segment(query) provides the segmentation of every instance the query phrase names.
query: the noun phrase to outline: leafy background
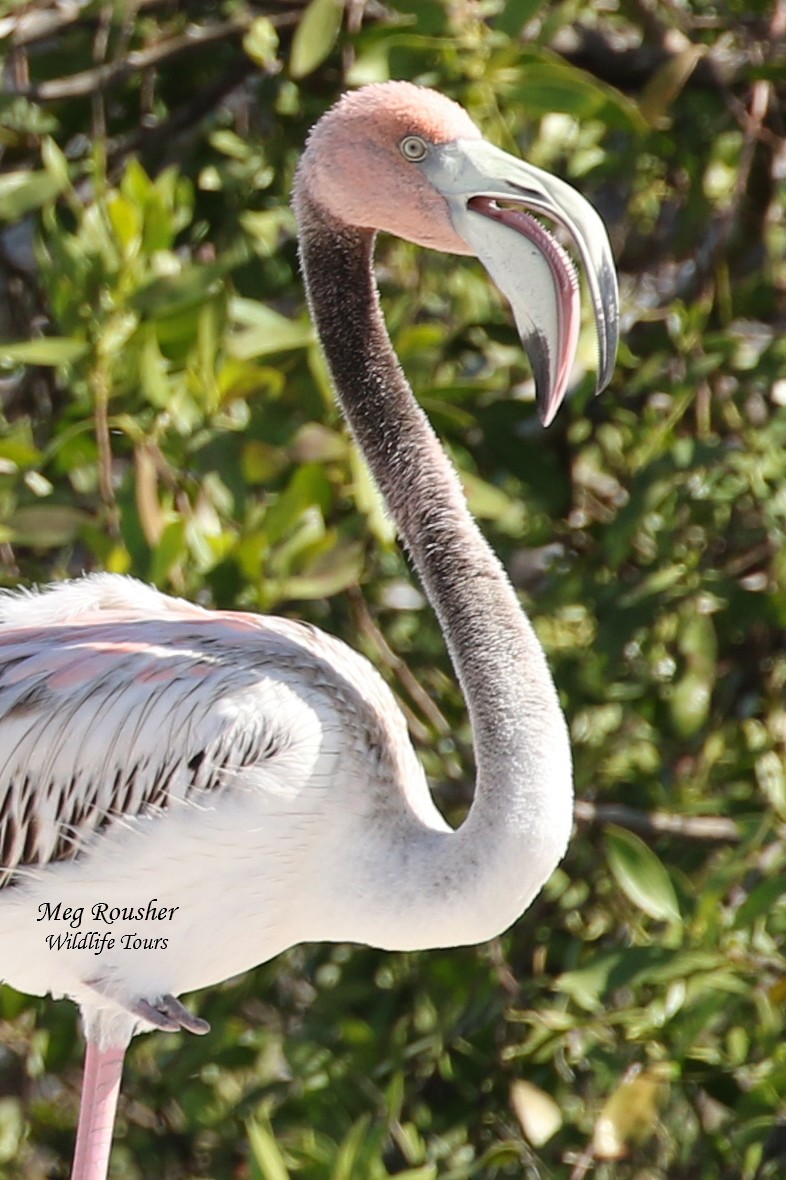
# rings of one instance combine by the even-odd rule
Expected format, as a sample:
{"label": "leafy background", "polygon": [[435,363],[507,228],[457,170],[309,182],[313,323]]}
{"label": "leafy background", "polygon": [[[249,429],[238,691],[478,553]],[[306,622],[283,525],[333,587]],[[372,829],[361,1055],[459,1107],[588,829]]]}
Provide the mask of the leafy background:
{"label": "leafy background", "polygon": [[[609,225],[621,271],[624,340],[613,388],[593,399],[594,342],[588,329],[572,400],[545,436],[533,417],[530,377],[507,312],[477,265],[382,240],[378,268],[391,334],[420,398],[463,474],[470,502],[532,611],[563,695],[576,757],[577,830],[568,856],[530,912],[501,940],[477,949],[394,956],[352,947],[303,947],[192,1001],[213,1028],[205,1040],[159,1034],[138,1038],[129,1053],[112,1172],[115,1180],[195,1177],[316,1180],[500,1177],[775,1178],[786,1168],[786,1048],[783,1041],[786,820],[786,548],[785,3],[461,0],[65,3],[2,5],[3,90],[0,96],[0,579],[10,587],[108,567],[213,605],[304,616],[362,649],[395,685],[443,810],[458,823],[472,791],[471,735],[440,637],[337,415],[304,308],[287,194],[306,130],[346,86],[397,76],[432,85],[462,101],[494,142],[570,179],[599,207]],[[68,1175],[82,1057],[74,1008],[0,989],[0,1174],[14,1180]]]}

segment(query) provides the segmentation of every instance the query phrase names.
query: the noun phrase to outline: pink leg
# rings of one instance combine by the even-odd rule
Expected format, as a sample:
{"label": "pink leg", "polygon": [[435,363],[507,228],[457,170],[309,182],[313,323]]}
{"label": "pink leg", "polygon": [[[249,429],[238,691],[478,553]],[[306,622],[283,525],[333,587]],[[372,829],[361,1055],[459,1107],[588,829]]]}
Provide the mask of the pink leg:
{"label": "pink leg", "polygon": [[89,1037],[87,1041],[81,1103],[74,1159],[71,1180],[106,1180],[119,1092],[126,1046],[102,1049]]}

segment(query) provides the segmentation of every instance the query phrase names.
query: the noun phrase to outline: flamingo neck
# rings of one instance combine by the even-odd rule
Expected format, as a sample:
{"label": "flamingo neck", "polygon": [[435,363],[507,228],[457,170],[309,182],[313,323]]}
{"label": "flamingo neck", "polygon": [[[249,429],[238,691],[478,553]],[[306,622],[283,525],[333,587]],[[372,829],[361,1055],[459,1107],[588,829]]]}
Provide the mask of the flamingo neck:
{"label": "flamingo neck", "polygon": [[[302,266],[312,314],[342,408],[436,612],[466,699],[472,725],[477,772],[476,794],[466,822],[448,838],[456,876],[476,891],[480,909],[487,893],[489,908],[498,912],[504,898],[501,930],[523,911],[564,854],[572,823],[572,771],[565,721],[542,648],[502,568],[468,510],[456,472],[417,402],[398,362],[383,319],[373,268],[374,234],[329,223],[301,185],[296,195]],[[467,878],[468,863],[476,866],[485,850],[484,880],[473,870],[474,886]],[[444,882],[446,870],[442,864],[433,874]]]}

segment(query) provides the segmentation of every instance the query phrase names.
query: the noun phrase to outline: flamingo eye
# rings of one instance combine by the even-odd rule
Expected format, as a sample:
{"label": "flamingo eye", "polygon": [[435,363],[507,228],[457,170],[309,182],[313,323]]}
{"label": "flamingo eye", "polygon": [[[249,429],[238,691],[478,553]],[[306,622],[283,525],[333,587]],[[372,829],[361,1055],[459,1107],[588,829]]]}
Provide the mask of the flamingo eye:
{"label": "flamingo eye", "polygon": [[408,135],[401,140],[399,146],[401,152],[405,159],[412,162],[418,162],[424,159],[428,150],[426,142],[420,137],[416,135]]}

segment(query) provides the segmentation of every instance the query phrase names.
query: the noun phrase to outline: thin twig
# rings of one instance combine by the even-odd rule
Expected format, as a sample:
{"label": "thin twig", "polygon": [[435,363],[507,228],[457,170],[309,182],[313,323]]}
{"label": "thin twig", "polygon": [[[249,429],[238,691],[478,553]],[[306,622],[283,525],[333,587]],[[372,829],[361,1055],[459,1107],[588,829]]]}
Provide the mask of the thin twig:
{"label": "thin twig", "polygon": [[[89,26],[92,18],[85,13],[84,6],[76,0],[65,0],[48,8],[41,6],[31,7],[24,11],[10,14],[0,21],[0,39],[8,37],[13,46],[19,47],[29,46],[41,41],[53,39],[65,29],[74,24]],[[160,5],[161,0],[135,0],[134,11],[138,12],[143,9]]]}
{"label": "thin twig", "polygon": [[94,418],[98,459],[98,472],[99,492],[106,514],[107,531],[112,538],[117,538],[120,533],[119,521],[120,515],[115,495],[112,477],[112,452],[108,417],[109,385],[104,362],[99,358],[96,363],[93,375]]}
{"label": "thin twig", "polygon": [[[206,26],[191,26],[184,34],[164,40],[143,50],[132,51],[125,57],[66,77],[20,87],[14,92],[30,100],[43,103],[90,95],[121,83],[132,74],[161,64],[208,45],[241,37],[247,32],[251,22],[251,16],[245,15],[232,20]],[[272,23],[278,23],[275,17]]]}
{"label": "thin twig", "polygon": [[227,95],[244,84],[249,75],[259,69],[250,59],[244,56],[238,60],[211,86],[200,88],[190,100],[175,109],[153,126],[141,126],[124,135],[114,137],[110,140],[107,152],[111,173],[130,154],[140,151],[151,152],[161,143],[172,149],[174,140],[195,125],[205,116],[214,110]]}
{"label": "thin twig", "polygon": [[[696,272],[693,281],[697,290],[705,283],[723,257],[740,220],[749,192],[749,187],[757,146],[761,143],[769,144],[771,152],[776,150],[777,138],[769,132],[765,124],[774,93],[772,83],[764,78],[752,82],[748,106],[742,105],[728,86],[724,87],[728,104],[744,133],[733,191],[727,210],[718,220],[712,233],[697,254]],[[780,0],[775,7],[770,26],[771,37],[770,46],[779,45],[786,25],[786,4]]]}
{"label": "thin twig", "polygon": [[[111,10],[104,4],[99,15],[98,24],[93,44],[93,56],[94,68],[101,69],[106,67],[111,27]],[[106,108],[104,92],[100,89],[94,92],[91,97],[92,111],[92,134],[93,142],[104,144],[106,137]]]}
{"label": "thin twig", "polygon": [[738,843],[741,838],[739,827],[733,820],[718,816],[688,816],[662,812],[647,812],[620,804],[599,804],[580,800],[575,803],[575,815],[577,822],[584,825],[603,824],[614,824],[646,836],[671,835],[694,840]]}
{"label": "thin twig", "polygon": [[[393,652],[372,616],[360,590],[356,588],[349,593],[359,630],[374,646],[385,666],[389,668],[427,719],[432,728],[442,735],[450,733],[450,726],[446,718],[413,674],[406,662]],[[415,733],[419,740],[428,740],[430,733],[417,722],[417,727],[423,733]],[[414,719],[410,712],[410,725]]]}

